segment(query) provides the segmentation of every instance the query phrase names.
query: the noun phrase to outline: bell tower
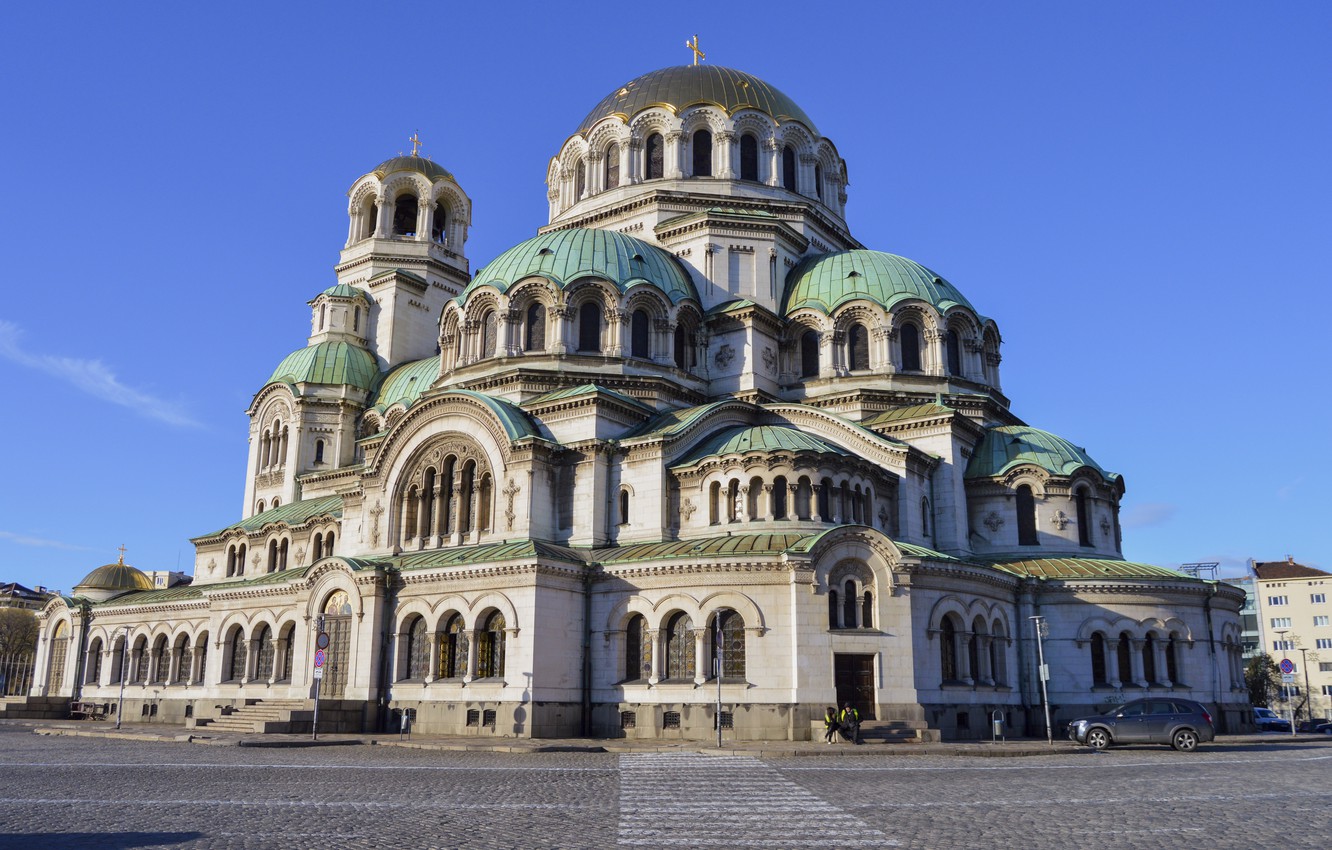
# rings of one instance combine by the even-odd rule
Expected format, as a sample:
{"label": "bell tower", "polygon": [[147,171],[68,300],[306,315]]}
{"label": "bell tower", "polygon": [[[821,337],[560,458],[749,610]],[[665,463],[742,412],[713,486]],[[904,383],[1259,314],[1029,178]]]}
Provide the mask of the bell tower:
{"label": "bell tower", "polygon": [[450,172],[419,152],[419,137],[412,136],[413,153],[388,159],[354,182],[349,192],[349,232],[336,269],[338,283],[366,291],[370,302],[366,342],[383,371],[407,361],[429,357],[436,352],[440,316],[445,302],[461,293],[470,280],[469,263],[464,252],[471,216],[471,202]]}

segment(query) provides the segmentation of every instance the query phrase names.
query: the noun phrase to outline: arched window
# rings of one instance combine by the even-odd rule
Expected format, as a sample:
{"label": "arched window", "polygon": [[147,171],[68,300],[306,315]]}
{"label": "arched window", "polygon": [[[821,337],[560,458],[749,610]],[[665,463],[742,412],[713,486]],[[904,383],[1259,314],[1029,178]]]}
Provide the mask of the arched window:
{"label": "arched window", "polygon": [[830,629],[836,629],[840,627],[841,620],[840,617],[841,610],[839,604],[839,593],[834,589],[828,590],[828,620]]}
{"label": "arched window", "polygon": [[822,202],[823,199],[823,184],[821,168],[820,164],[815,164],[814,169],[814,197]]}
{"label": "arched window", "polygon": [[205,631],[198,636],[195,643],[195,648],[194,652],[197,657],[197,674],[194,680],[195,684],[203,684],[207,671],[208,637],[208,632]]}
{"label": "arched window", "polygon": [[363,238],[370,238],[376,235],[379,212],[379,204],[376,202],[370,204],[363,216]]}
{"label": "arched window", "polygon": [[586,168],[583,160],[579,159],[574,166],[574,184],[575,188],[574,201],[582,199],[586,192]]}
{"label": "arched window", "polygon": [[1131,680],[1131,638],[1127,632],[1121,632],[1118,640],[1117,651],[1118,680],[1124,684],[1129,684]]}
{"label": "arched window", "polygon": [[1076,493],[1075,499],[1076,505],[1076,519],[1078,527],[1079,545],[1086,547],[1092,546],[1092,525],[1090,515],[1089,502],[1086,489],[1079,489]]}
{"label": "arched window", "polygon": [[644,165],[645,179],[661,179],[664,175],[664,146],[663,137],[656,132],[647,137],[644,147]]}
{"label": "arched window", "polygon": [[868,629],[873,627],[873,595],[867,588],[863,593],[861,609],[861,616],[860,627]]}
{"label": "arched window", "polygon": [[1101,685],[1108,684],[1105,650],[1105,641],[1103,636],[1099,631],[1092,635],[1090,646],[1092,685]]}
{"label": "arched window", "polygon": [[323,463],[324,459],[324,441],[321,439],[316,440],[315,447],[314,463],[319,464]]}
{"label": "arched window", "polygon": [[989,644],[990,666],[993,679],[996,684],[1004,684],[1008,683],[1006,644],[1006,631],[1001,621],[994,620],[991,630],[991,640]]}
{"label": "arched window", "polygon": [[50,692],[56,692],[63,688],[69,645],[69,631],[66,623],[62,620],[56,627],[51,640],[49,651],[50,656],[48,685]]}
{"label": "arched window", "polygon": [[414,195],[408,193],[400,196],[396,199],[394,207],[393,230],[393,236],[414,236],[416,231],[418,202]]}
{"label": "arched window", "polygon": [[1172,685],[1176,685],[1180,684],[1177,653],[1179,645],[1176,634],[1172,632],[1169,637],[1166,647],[1165,655],[1166,669],[1166,676]]}
{"label": "arched window", "polygon": [[784,476],[777,476],[772,482],[772,514],[775,520],[786,520],[790,518],[788,514],[788,482]]}
{"label": "arched window", "polygon": [[721,483],[714,481],[709,488],[709,524],[716,525],[720,523],[720,495]]}
{"label": "arched window", "polygon": [[810,481],[807,477],[803,476],[798,479],[795,497],[794,514],[796,519],[807,520],[812,517],[812,486]]}
{"label": "arched window", "polygon": [[234,545],[228,547],[227,554],[226,576],[231,577],[235,575],[236,569],[236,549]]}
{"label": "arched window", "polygon": [[462,616],[456,613],[448,619],[444,630],[440,656],[439,678],[449,679],[462,677],[466,673],[469,647]]}
{"label": "arched window", "polygon": [[619,144],[611,143],[605,153],[604,179],[605,189],[611,189],[619,187],[620,149]]}
{"label": "arched window", "polygon": [[486,472],[482,476],[478,490],[478,528],[482,531],[492,531],[491,515],[492,495],[492,479],[490,473]]}
{"label": "arched window", "polygon": [[278,552],[278,567],[279,571],[283,571],[287,569],[288,564],[289,542],[288,538],[283,538],[280,542]]}
{"label": "arched window", "polygon": [[790,191],[797,191],[797,181],[796,158],[794,149],[788,145],[783,148],[782,157],[782,187]]}
{"label": "arched window", "polygon": [[649,316],[645,310],[639,309],[633,312],[631,320],[631,356],[641,358],[650,358]]}
{"label": "arched window", "polygon": [[433,212],[431,231],[431,237],[432,241],[442,244],[446,243],[447,225],[447,209],[441,201],[435,205]]}
{"label": "arched window", "polygon": [[683,326],[677,325],[674,331],[673,337],[674,361],[677,368],[682,369],[686,369],[686,334]]}
{"label": "arched window", "polygon": [[274,669],[274,662],[275,654],[271,631],[267,625],[262,625],[256,637],[256,647],[257,653],[255,679],[261,682],[266,682],[273,677]]}
{"label": "arched window", "polygon": [[[148,682],[150,654],[146,637],[141,637],[135,642],[134,655],[134,668],[130,682],[141,684]],[[59,657],[63,659],[63,654]]]}
{"label": "arched window", "polygon": [[269,540],[268,551],[267,572],[271,573],[276,571],[278,567],[278,541],[274,540]]}
{"label": "arched window", "polygon": [[951,616],[945,616],[941,624],[940,639],[940,658],[942,678],[944,682],[956,681],[958,677],[957,656],[957,631],[956,626]]}
{"label": "arched window", "polygon": [[899,335],[901,354],[901,367],[903,371],[921,371],[920,330],[915,324],[908,322],[900,326]]}
{"label": "arched window", "polygon": [[415,680],[424,679],[429,665],[429,645],[424,617],[417,616],[412,621],[405,635],[405,651],[404,655],[405,665],[403,679]]}
{"label": "arched window", "polygon": [[479,678],[503,677],[505,673],[505,620],[503,614],[497,611],[489,616],[479,636],[477,661],[478,665],[477,674]]}
{"label": "arched window", "polygon": [[626,526],[629,522],[629,515],[630,495],[628,489],[622,487],[619,492],[619,523]]}
{"label": "arched window", "polygon": [[848,330],[846,340],[846,359],[847,367],[854,371],[869,370],[868,334],[864,326],[859,323],[853,323]]}
{"label": "arched window", "polygon": [[732,479],[727,486],[726,499],[726,518],[728,522],[736,522],[742,519],[741,514],[741,510],[742,506],[738,480]]}
{"label": "arched window", "polygon": [[709,130],[701,129],[693,133],[692,140],[693,168],[692,174],[696,177],[712,177],[712,136]]}
{"label": "arched window", "polygon": [[1142,661],[1144,680],[1149,684],[1154,684],[1158,682],[1156,666],[1156,639],[1153,633],[1148,633],[1142,645]]}
{"label": "arched window", "polygon": [[476,475],[476,462],[469,460],[462,469],[460,486],[458,526],[461,533],[466,534],[473,530],[473,504],[475,499]]}
{"label": "arched window", "polygon": [[334,553],[335,533],[331,531],[326,535],[325,542],[325,554],[331,557]]}
{"label": "arched window", "polygon": [[580,306],[578,314],[578,344],[577,351],[588,353],[601,353],[601,307],[596,301],[587,301]]}
{"label": "arched window", "polygon": [[84,683],[95,685],[99,683],[102,651],[102,641],[100,637],[93,639],[89,645],[85,667]]}
{"label": "arched window", "polygon": [[671,680],[692,680],[695,675],[695,649],[692,622],[686,613],[676,612],[668,621],[666,631],[666,649],[664,669],[664,678]]}
{"label": "arched window", "polygon": [[230,643],[230,664],[228,671],[227,679],[231,681],[239,681],[244,677],[247,657],[247,646],[242,628],[238,627],[233,631]]}
{"label": "arched window", "polygon": [[359,306],[355,306],[353,312],[353,332],[359,332],[360,317],[361,311]]}
{"label": "arched window", "polygon": [[649,679],[651,672],[651,642],[648,634],[646,620],[641,614],[635,614],[630,618],[626,632],[626,646],[624,676],[626,680],[633,681]]}
{"label": "arched window", "polygon": [[816,377],[819,372],[819,334],[812,330],[807,330],[801,336],[800,344],[801,366],[801,377]]}
{"label": "arched window", "polygon": [[528,306],[526,313],[524,351],[544,351],[546,347],[546,308],[542,303],[537,302]]}
{"label": "arched window", "polygon": [[327,303],[320,305],[319,329],[322,331],[326,328]]}
{"label": "arched window", "polygon": [[256,513],[262,514],[265,510],[265,504],[264,500],[260,500],[257,505],[257,509]]}
{"label": "arched window", "polygon": [[192,648],[186,635],[181,635],[173,649],[173,654],[177,659],[176,672],[173,681],[176,684],[184,685],[190,682],[192,659]]}
{"label": "arched window", "polygon": [[479,357],[483,359],[493,357],[495,353],[496,343],[496,313],[492,310],[487,310],[484,314],[481,321],[481,335]]}
{"label": "arched window", "polygon": [[819,516],[822,522],[834,522],[832,503],[833,489],[833,485],[830,479],[824,477],[820,482],[818,490],[817,503]]}
{"label": "arched window", "polygon": [[276,510],[280,505],[279,499],[275,498],[269,508]]}
{"label": "arched window", "polygon": [[842,619],[844,628],[854,628],[858,625],[857,620],[857,592],[856,583],[852,580],[847,580],[844,585],[843,615]]}
{"label": "arched window", "polygon": [[1032,489],[1028,484],[1019,485],[1016,491],[1016,504],[1019,545],[1030,546],[1039,545],[1037,530],[1034,495]]}
{"label": "arched window", "polygon": [[928,498],[922,498],[921,503],[921,518],[922,534],[927,538],[932,537],[931,508]]}
{"label": "arched window", "polygon": [[240,576],[245,574],[245,565],[247,553],[247,545],[243,543],[237,547],[237,558],[236,571],[235,575]]}
{"label": "arched window", "polygon": [[294,663],[294,645],[295,625],[289,625],[282,634],[281,642],[283,651],[282,660],[282,667],[277,681],[291,682]]}
{"label": "arched window", "polygon": [[947,365],[949,376],[962,376],[961,355],[961,345],[958,333],[954,330],[949,330],[946,335],[945,340]]}
{"label": "arched window", "polygon": [[740,137],[740,180],[759,181],[759,147],[757,138],[753,134],[746,133]]}
{"label": "arched window", "polygon": [[735,610],[725,609],[718,612],[709,633],[713,659],[717,658],[717,638],[720,633],[720,647],[721,675],[723,679],[744,679],[746,674],[745,667],[745,640],[744,623],[742,618]]}

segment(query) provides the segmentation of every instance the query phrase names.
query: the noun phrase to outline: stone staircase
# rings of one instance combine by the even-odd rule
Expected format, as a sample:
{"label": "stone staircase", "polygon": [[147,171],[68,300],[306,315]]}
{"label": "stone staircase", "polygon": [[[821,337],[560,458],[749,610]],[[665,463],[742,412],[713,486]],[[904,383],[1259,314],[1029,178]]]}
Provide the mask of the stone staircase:
{"label": "stone staircase", "polygon": [[211,732],[221,732],[241,734],[291,733],[294,719],[308,728],[313,711],[307,700],[295,699],[250,700],[243,707],[238,707],[216,719],[196,721],[195,726]]}
{"label": "stone staircase", "polygon": [[860,731],[860,739],[863,744],[894,743],[935,743],[941,740],[940,731],[929,728],[924,720],[869,720],[861,722]]}
{"label": "stone staircase", "polygon": [[62,696],[17,696],[0,698],[0,719],[55,719],[64,720],[70,718],[70,698]]}

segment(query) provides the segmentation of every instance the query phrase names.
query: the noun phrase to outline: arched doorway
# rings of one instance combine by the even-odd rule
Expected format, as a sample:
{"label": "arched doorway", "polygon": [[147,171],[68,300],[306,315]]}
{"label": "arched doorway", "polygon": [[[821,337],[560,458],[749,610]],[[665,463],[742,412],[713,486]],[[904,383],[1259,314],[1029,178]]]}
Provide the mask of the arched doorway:
{"label": "arched doorway", "polygon": [[325,699],[340,699],[344,697],[350,664],[352,607],[349,596],[345,591],[337,590],[330,594],[323,607],[323,628],[329,639],[326,651],[325,672],[320,688],[320,698]]}

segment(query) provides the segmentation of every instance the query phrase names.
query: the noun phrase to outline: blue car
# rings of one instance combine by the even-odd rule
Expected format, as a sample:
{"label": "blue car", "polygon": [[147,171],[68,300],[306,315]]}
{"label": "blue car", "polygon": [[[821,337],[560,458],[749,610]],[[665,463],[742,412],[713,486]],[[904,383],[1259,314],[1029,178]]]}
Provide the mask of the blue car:
{"label": "blue car", "polygon": [[1215,733],[1211,715],[1201,703],[1172,697],[1140,699],[1125,703],[1105,714],[1074,720],[1069,727],[1069,738],[1099,751],[1113,745],[1137,743],[1168,744],[1178,751],[1193,752],[1200,743],[1214,741]]}

